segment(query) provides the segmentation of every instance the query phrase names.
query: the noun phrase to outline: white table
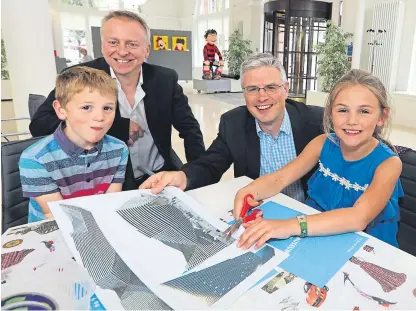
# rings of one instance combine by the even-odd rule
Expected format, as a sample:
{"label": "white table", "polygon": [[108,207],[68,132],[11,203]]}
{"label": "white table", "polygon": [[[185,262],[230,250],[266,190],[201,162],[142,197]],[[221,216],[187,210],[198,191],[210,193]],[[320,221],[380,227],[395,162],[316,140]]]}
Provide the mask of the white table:
{"label": "white table", "polygon": [[[367,243],[374,247],[375,253],[370,253],[360,249],[355,256],[368,261],[395,272],[406,274],[406,281],[394,291],[384,292],[379,284],[369,276],[358,266],[350,262],[346,263],[327,285],[329,290],[305,286],[305,281],[277,268],[278,273],[282,276],[268,291],[261,289],[270,280],[265,280],[261,285],[251,289],[232,305],[229,309],[276,309],[283,310],[316,309],[309,305],[318,302],[320,309],[352,310],[357,307],[361,310],[385,310],[384,306],[367,295],[371,295],[395,303],[388,306],[394,310],[416,310],[416,258],[374,238],[370,237]],[[2,245],[10,241],[21,239],[26,240],[21,244],[8,249],[2,248],[2,254],[12,251],[17,251],[23,248],[36,248],[39,257],[29,256],[27,260],[23,260],[21,265],[17,265],[21,270],[40,277],[54,273],[62,274],[62,266],[67,274],[74,263],[69,252],[58,230],[43,235],[32,231],[26,234],[14,235],[6,235],[10,232],[10,228],[2,237]],[[232,219],[231,211],[233,207],[234,196],[237,190],[248,184],[252,180],[246,177],[238,178],[187,192],[191,196],[209,209],[213,214],[226,221]],[[271,197],[271,200],[306,214],[317,213],[315,210],[282,194]],[[53,240],[56,249],[52,253],[41,240]],[[348,272],[355,287],[348,281],[344,282],[344,272]],[[13,279],[2,285],[2,291],[13,284]],[[7,277],[2,270],[2,280]],[[20,241],[14,241],[15,245]],[[48,265],[43,264],[48,261]],[[55,258],[50,260],[46,258]]]}
{"label": "white table", "polygon": [[[328,309],[359,310],[367,309],[378,310],[384,310],[388,308],[394,310],[416,310],[416,258],[406,253],[364,233],[359,233],[370,238],[366,243],[374,247],[374,252],[368,252],[361,249],[354,255],[359,258],[370,261],[379,266],[398,273],[405,273],[407,277],[405,283],[396,289],[387,293],[383,291],[380,285],[358,266],[349,262],[336,274],[326,286],[330,289],[325,293],[326,297],[320,308]],[[305,301],[308,296],[312,302],[316,301],[311,292],[305,293],[305,281],[297,278],[286,285],[283,279],[279,282],[279,289],[270,294],[260,288],[263,284],[250,290],[233,305],[230,309],[279,309],[283,310],[314,309]],[[206,207],[216,216],[227,221],[232,217],[231,213],[236,192],[241,188],[253,181],[247,177],[240,177],[235,179],[186,192]],[[299,211],[304,214],[315,214],[316,210],[283,194],[279,194],[265,201],[273,201]],[[344,272],[347,272],[357,288],[354,288],[348,280],[344,283]],[[391,304],[376,301],[365,295],[370,295],[396,304]]]}

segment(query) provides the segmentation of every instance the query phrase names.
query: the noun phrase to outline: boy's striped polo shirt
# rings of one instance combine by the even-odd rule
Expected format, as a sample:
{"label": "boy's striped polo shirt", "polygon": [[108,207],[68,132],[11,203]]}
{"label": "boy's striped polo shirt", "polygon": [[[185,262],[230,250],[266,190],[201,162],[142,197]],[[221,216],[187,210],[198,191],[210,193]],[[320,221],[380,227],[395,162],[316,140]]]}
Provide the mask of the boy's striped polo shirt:
{"label": "boy's striped polo shirt", "polygon": [[125,143],[111,136],[105,135],[101,141],[91,150],[85,150],[72,143],[63,132],[64,124],[63,122],[55,132],[29,147],[22,153],[19,163],[21,183],[24,197],[30,198],[29,207],[29,223],[45,219],[44,215],[39,205],[32,198],[51,193],[60,192],[64,199],[104,193],[112,183],[123,183],[128,157],[128,149]]}

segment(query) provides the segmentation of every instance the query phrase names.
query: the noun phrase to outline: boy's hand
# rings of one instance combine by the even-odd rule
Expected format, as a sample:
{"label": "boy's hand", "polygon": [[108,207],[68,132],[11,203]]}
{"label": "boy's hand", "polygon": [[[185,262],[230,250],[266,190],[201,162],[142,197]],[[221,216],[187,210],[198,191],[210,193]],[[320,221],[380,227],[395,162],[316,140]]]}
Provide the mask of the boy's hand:
{"label": "boy's hand", "polygon": [[130,120],[129,136],[128,145],[128,146],[132,146],[137,139],[144,136],[144,132],[140,125]]}

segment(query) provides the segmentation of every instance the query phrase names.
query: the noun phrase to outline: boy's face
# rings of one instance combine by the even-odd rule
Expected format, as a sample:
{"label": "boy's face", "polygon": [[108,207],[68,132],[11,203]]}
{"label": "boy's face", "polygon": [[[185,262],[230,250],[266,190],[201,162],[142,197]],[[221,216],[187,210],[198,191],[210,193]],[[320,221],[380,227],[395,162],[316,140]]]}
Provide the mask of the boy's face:
{"label": "boy's face", "polygon": [[217,35],[215,34],[208,34],[207,38],[206,39],[207,43],[214,45],[215,44],[217,39]]}
{"label": "boy's face", "polygon": [[75,144],[80,147],[88,150],[94,147],[96,143],[100,141],[110,128],[114,120],[116,107],[116,96],[106,95],[102,95],[97,91],[92,91],[85,89],[84,91],[77,94],[68,102],[64,109],[56,99],[53,104],[59,118],[66,121],[65,135]]}
{"label": "boy's face", "polygon": [[182,50],[183,48],[183,44],[181,43],[177,43],[176,45],[179,50]]}

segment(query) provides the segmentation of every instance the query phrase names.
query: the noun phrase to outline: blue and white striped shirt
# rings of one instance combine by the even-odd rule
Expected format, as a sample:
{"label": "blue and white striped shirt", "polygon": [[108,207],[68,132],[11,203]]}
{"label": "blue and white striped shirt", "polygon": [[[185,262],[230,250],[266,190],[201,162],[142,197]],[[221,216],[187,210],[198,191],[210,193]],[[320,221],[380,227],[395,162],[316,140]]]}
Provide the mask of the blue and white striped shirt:
{"label": "blue and white striped shirt", "polygon": [[[291,125],[290,118],[286,110],[285,111],[283,121],[279,132],[275,139],[272,135],[264,133],[260,127],[257,120],[255,120],[256,124],[256,130],[260,140],[260,176],[261,176],[271,173],[280,169],[297,157]],[[304,192],[300,180],[298,180],[285,188],[281,192],[301,202],[304,202]]]}

